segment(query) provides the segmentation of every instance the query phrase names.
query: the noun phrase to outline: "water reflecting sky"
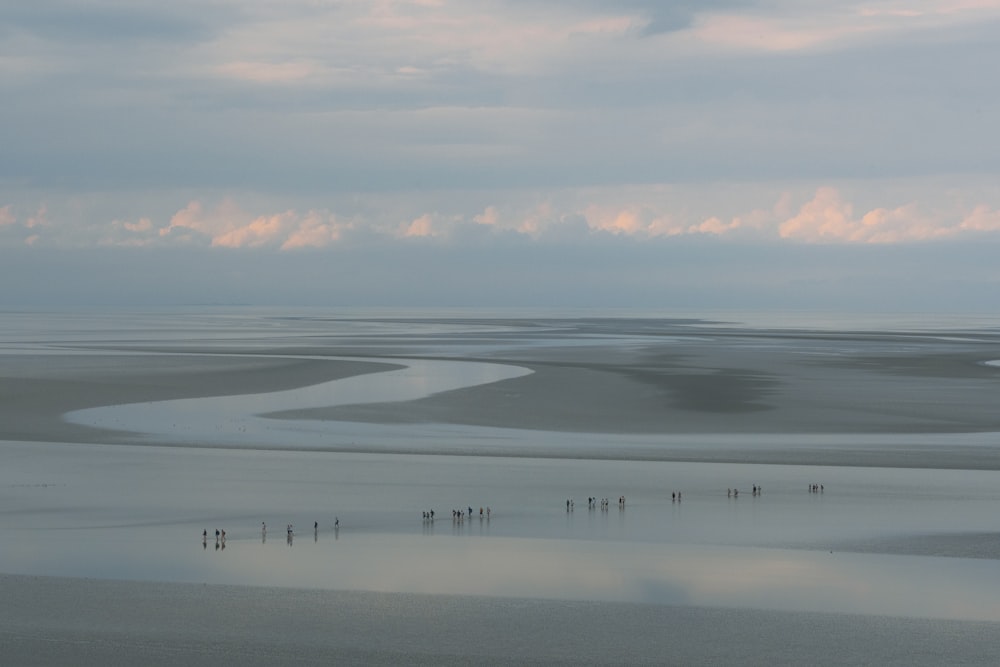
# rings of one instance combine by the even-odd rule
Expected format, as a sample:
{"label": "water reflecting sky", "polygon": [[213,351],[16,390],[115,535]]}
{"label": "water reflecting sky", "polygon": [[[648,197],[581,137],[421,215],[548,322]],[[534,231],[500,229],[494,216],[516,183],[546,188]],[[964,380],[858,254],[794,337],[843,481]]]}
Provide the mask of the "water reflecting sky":
{"label": "water reflecting sky", "polygon": [[413,400],[435,393],[518,377],[530,373],[528,369],[512,365],[450,361],[406,360],[403,367],[397,368],[385,359],[354,358],[350,360],[385,364],[386,372],[355,376],[297,389],[257,394],[163,401],[110,406],[71,412],[64,417],[69,421],[95,427],[161,436],[170,441],[205,445],[224,444],[281,446],[279,439],[298,447],[321,446],[330,442],[330,427],[321,423],[305,424],[298,420],[291,422],[261,417],[262,413],[351,404]]}
{"label": "water reflecting sky", "polygon": [[[11,573],[383,591],[472,594],[848,612],[1000,621],[1000,544],[969,558],[858,551],[875,535],[884,542],[918,536],[943,542],[996,531],[997,473],[945,471],[492,458],[292,452],[263,452],[12,443],[4,445],[0,481],[6,501],[0,524],[5,571]],[[610,509],[588,509],[587,497],[610,498]],[[471,506],[475,517],[453,522],[451,510]],[[738,500],[726,495],[727,486],[745,487]],[[491,507],[490,520],[477,518],[479,506]],[[822,495],[806,490],[813,481],[824,483]],[[214,530],[226,530],[226,543],[217,545]],[[424,521],[421,512],[434,508],[435,522]],[[672,488],[682,491],[682,502],[671,501]],[[286,525],[295,525],[291,545],[286,538]],[[759,497],[749,493],[755,483],[765,489]],[[616,502],[625,493],[625,510]]]}

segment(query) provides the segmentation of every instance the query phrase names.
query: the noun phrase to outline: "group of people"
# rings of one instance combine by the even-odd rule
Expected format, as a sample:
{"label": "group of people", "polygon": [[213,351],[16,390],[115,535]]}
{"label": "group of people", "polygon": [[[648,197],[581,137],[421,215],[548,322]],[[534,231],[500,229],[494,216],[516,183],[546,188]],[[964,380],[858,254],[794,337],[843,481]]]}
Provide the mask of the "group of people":
{"label": "group of people", "polygon": [[[752,495],[756,497],[762,494],[762,486],[754,484],[752,487]],[[740,491],[736,488],[727,489],[727,497],[738,497]]]}
{"label": "group of people", "polygon": [[[215,529],[215,546],[217,550],[225,548],[226,534],[225,530]],[[208,539],[208,530],[204,528],[202,538],[203,548],[207,549]]]}
{"label": "group of people", "polygon": [[[606,512],[610,506],[610,500],[606,498],[588,497],[588,509],[599,509]],[[618,500],[619,509],[624,509],[625,503],[625,496],[620,496]],[[567,511],[571,511],[574,507],[574,502],[571,500],[567,500]]]}
{"label": "group of people", "polygon": [[[608,511],[611,501],[607,498],[588,497],[588,508]],[[453,522],[462,522],[466,517],[471,519],[474,515],[473,509],[470,505],[467,510],[457,509],[452,509],[452,516]],[[215,529],[216,549],[225,548],[226,530]],[[490,519],[492,514],[491,507],[479,508],[479,519]],[[432,510],[422,511],[422,516],[425,523],[433,522],[436,513]],[[823,493],[825,485],[813,483],[808,486],[810,493]],[[293,524],[287,524],[286,529],[288,541],[290,545],[294,534]],[[727,488],[727,497],[738,497],[740,491],[736,488]],[[755,484],[752,487],[752,496],[762,495],[762,486]],[[572,512],[575,505],[573,499],[566,499],[566,512]],[[682,498],[681,492],[672,492],[671,496],[672,502],[680,502]],[[618,505],[620,509],[624,510],[626,502],[625,496],[619,496]],[[209,534],[207,530],[203,530],[203,545],[207,548]],[[266,523],[262,521],[261,528],[262,538],[266,538],[267,528]],[[339,518],[335,516],[334,529],[339,531]],[[319,523],[314,521],[314,533],[318,533]]]}
{"label": "group of people", "polygon": [[[461,522],[466,518],[472,518],[474,515],[473,507],[469,506],[466,511],[461,509],[453,509],[452,514],[453,522]],[[479,509],[479,518],[489,520],[492,514],[492,510],[488,505],[485,509],[481,506]],[[432,509],[430,512],[424,512],[424,517],[425,521],[433,521],[434,517],[434,513]]]}
{"label": "group of people", "polygon": [[[225,530],[216,529],[215,533],[217,549],[225,549],[226,535]],[[293,524],[286,524],[286,532],[288,544],[291,544],[294,536],[294,528]],[[267,533],[267,527],[266,522],[261,521],[261,535],[262,541],[266,541]],[[208,537],[209,535],[207,530],[203,530],[203,545],[207,547]],[[334,526],[334,531],[339,531],[339,517],[335,517]],[[318,521],[314,521],[314,534],[318,535],[319,524]]]}
{"label": "group of people", "polygon": [[[289,536],[294,534],[294,528],[293,524],[286,524],[286,532]],[[261,528],[262,535],[266,535],[267,529],[266,522],[262,522],[262,530]],[[335,529],[339,527],[339,518],[335,517],[334,525]],[[319,526],[318,521],[314,521],[314,532],[318,532],[318,528]]]}

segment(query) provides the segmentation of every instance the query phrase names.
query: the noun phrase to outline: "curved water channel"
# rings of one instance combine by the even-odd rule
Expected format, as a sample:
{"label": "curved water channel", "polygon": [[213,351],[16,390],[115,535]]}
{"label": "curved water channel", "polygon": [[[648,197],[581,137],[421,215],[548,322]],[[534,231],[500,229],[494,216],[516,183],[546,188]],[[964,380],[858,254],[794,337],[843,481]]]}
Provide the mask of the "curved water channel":
{"label": "curved water channel", "polygon": [[269,418],[264,414],[284,411],[360,404],[411,401],[439,393],[520,377],[534,372],[521,366],[478,362],[413,359],[314,357],[326,361],[368,362],[385,365],[389,370],[353,376],[295,389],[262,393],[156,401],[89,408],[66,413],[63,418],[72,423],[98,428],[135,433],[140,440],[156,442],[167,440],[174,443],[279,448],[319,447],[343,444],[343,435],[354,436],[367,425],[337,422],[338,442],[331,442],[331,422]]}
{"label": "curved water channel", "polygon": [[[443,423],[383,423],[275,417],[274,413],[314,408],[413,401],[435,394],[522,377],[534,371],[517,365],[471,361],[382,357],[315,357],[311,358],[326,361],[367,362],[386,365],[388,370],[343,378],[296,389],[262,393],[170,400],[99,407],[69,412],[62,417],[71,423],[129,433],[134,443],[255,449],[344,451],[598,458],[670,459],[673,455],[693,460],[732,459],[734,450],[781,451],[782,463],[796,458],[797,449],[811,452],[806,458],[848,446],[849,451],[861,451],[875,445],[884,452],[901,451],[915,467],[953,467],[946,464],[951,448],[958,446],[977,450],[988,460],[976,466],[993,469],[994,433],[862,434],[758,434],[617,434],[545,431]],[[839,464],[856,465],[849,452]],[[276,358],[304,359],[300,356],[272,355]]]}

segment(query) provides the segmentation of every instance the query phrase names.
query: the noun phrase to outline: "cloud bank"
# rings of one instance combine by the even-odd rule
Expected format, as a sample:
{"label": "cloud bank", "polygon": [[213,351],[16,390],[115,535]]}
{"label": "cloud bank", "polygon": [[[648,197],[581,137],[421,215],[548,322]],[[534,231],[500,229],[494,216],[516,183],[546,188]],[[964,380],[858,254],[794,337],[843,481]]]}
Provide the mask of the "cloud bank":
{"label": "cloud bank", "polygon": [[[427,300],[436,288],[442,302],[476,300],[455,295],[454,284],[477,284],[497,302],[513,302],[553,285],[552,301],[658,299],[663,281],[687,287],[673,295],[750,303],[752,285],[765,301],[847,302],[870,298],[873,283],[907,272],[919,272],[927,307],[948,307],[958,291],[991,308],[981,285],[996,285],[995,261],[979,249],[995,247],[1000,231],[1000,90],[991,84],[1000,54],[1000,0],[717,0],[662,2],[651,0],[352,0],[345,2],[238,0],[151,2],[140,0],[40,0],[0,5],[0,275],[8,302],[41,297],[15,267],[45,281],[18,257],[61,258],[58,265],[119,273],[142,257],[163,257],[203,278],[223,262],[238,276],[239,256],[272,266],[272,282],[313,262],[326,281],[343,278],[333,267],[353,266],[354,291],[382,301]],[[89,283],[92,301],[128,291],[123,281],[95,278],[54,281],[67,295]],[[407,265],[407,252],[436,267],[442,278],[419,289],[392,270]],[[235,278],[222,300],[264,299],[264,288],[242,294]],[[506,295],[469,277],[488,266]],[[853,273],[861,257],[879,257],[885,267]],[[662,273],[663,257],[690,274]]]}
{"label": "cloud bank", "polygon": [[[575,193],[576,203],[545,201],[526,206],[497,203],[469,212],[428,211],[411,218],[397,218],[389,211],[347,216],[323,209],[248,212],[230,197],[214,203],[193,200],[161,221],[148,216],[81,226],[71,219],[52,220],[46,205],[20,216],[12,205],[0,206],[0,241],[8,246],[20,244],[59,247],[196,247],[264,249],[286,251],[379,241],[390,243],[418,238],[458,246],[511,235],[542,243],[577,241],[606,235],[667,242],[674,237],[697,236],[715,237],[744,242],[771,242],[791,244],[888,244],[977,239],[1000,241],[1000,211],[982,203],[969,208],[956,201],[948,211],[925,210],[915,202],[859,210],[834,187],[820,187],[807,201],[795,202],[789,193],[781,193],[771,205],[725,217],[715,215],[699,218],[674,211],[652,193],[646,203],[624,204],[619,202],[586,200],[585,193]],[[629,194],[635,197],[643,188],[633,188]]]}

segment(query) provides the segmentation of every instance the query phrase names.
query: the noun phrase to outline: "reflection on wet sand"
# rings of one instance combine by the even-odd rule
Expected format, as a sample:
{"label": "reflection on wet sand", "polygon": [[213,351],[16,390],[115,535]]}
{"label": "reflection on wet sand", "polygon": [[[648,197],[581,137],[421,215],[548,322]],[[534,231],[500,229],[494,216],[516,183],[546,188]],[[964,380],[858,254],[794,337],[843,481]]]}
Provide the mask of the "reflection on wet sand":
{"label": "reflection on wet sand", "polygon": [[[994,561],[741,547],[685,545],[499,537],[495,533],[461,530],[438,535],[427,525],[421,535],[354,534],[338,543],[335,552],[312,548],[297,554],[294,567],[244,543],[227,555],[226,570],[216,570],[214,581],[332,589],[625,602],[672,605],[737,607],[994,621],[1000,622],[998,565]],[[405,564],[395,554],[406,553]],[[252,571],[262,578],[253,583]]]}
{"label": "reflection on wet sand", "polygon": [[[294,542],[293,524],[288,524],[287,546],[295,546],[294,562],[269,549],[263,537],[257,549],[251,540],[239,539],[222,569],[213,569],[213,581],[331,589],[624,602],[649,604],[871,614],[1000,622],[998,553],[976,559],[864,552],[851,548],[851,536],[865,532],[864,520],[841,526],[859,504],[868,506],[879,524],[880,504],[893,513],[902,505],[869,487],[863,498],[839,495],[824,483],[793,484],[790,476],[774,480],[766,498],[761,484],[753,483],[745,501],[721,490],[710,496],[696,482],[682,510],[678,492],[661,491],[655,499],[641,486],[634,500],[619,494],[615,522],[609,523],[609,498],[586,496],[587,512],[575,513],[573,497],[548,508],[519,507],[498,516],[490,505],[467,505],[451,511],[450,532],[434,532],[438,511],[420,511],[420,533],[402,526],[416,521],[409,510],[398,509],[396,528],[388,531],[362,519],[335,544],[318,538],[325,533],[318,520],[313,522],[313,540],[305,546]],[[750,528],[742,537],[726,520],[727,511],[742,505],[754,512],[740,520]],[[916,506],[918,516],[946,486],[935,486],[929,498],[918,493],[899,501]],[[856,494],[853,480],[867,471],[837,470],[842,484]],[[800,548],[782,548],[773,541],[795,542],[796,535],[804,540]],[[549,520],[560,513],[566,518],[558,535]],[[895,487],[888,474],[884,491],[907,488],[909,481]],[[933,513],[926,513],[923,523],[941,525]],[[747,536],[759,532],[759,545],[747,544]],[[685,532],[690,520],[698,524],[695,533]],[[750,466],[745,471],[768,474],[768,470]],[[340,518],[336,517],[333,535],[339,538]],[[819,525],[810,542],[808,525]],[[936,475],[922,470],[920,477],[932,480]],[[971,496],[965,502],[970,510],[976,506]]]}
{"label": "reflection on wet sand", "polygon": [[[68,420],[109,430],[95,431],[33,418],[135,395],[149,399],[283,388],[331,376],[292,370],[283,353],[293,349],[302,367],[312,358],[334,360],[344,341],[336,323],[323,320],[283,330],[280,339],[241,340],[237,329],[226,329],[220,343],[181,336],[140,347],[165,350],[105,381],[104,358],[79,360],[47,378],[46,355],[20,360],[4,385],[16,397],[24,380],[38,380],[37,409],[25,398],[6,410],[27,412],[17,423],[34,443],[5,442],[0,484],[8,510],[0,514],[0,541],[6,570],[18,574],[316,589],[628,602],[664,606],[847,612],[1000,621],[1000,560],[986,545],[996,529],[998,451],[995,438],[996,367],[978,362],[996,358],[994,334],[948,340],[920,336],[736,330],[662,320],[521,323],[486,341],[462,325],[425,324],[416,337],[411,322],[380,323],[350,343],[350,360],[381,363],[392,369],[290,391],[141,403],[71,412]],[[215,550],[192,539],[207,525],[227,527]],[[267,524],[289,526],[285,542],[267,539]],[[198,348],[178,370],[172,353]],[[895,411],[876,409],[891,398]]]}

